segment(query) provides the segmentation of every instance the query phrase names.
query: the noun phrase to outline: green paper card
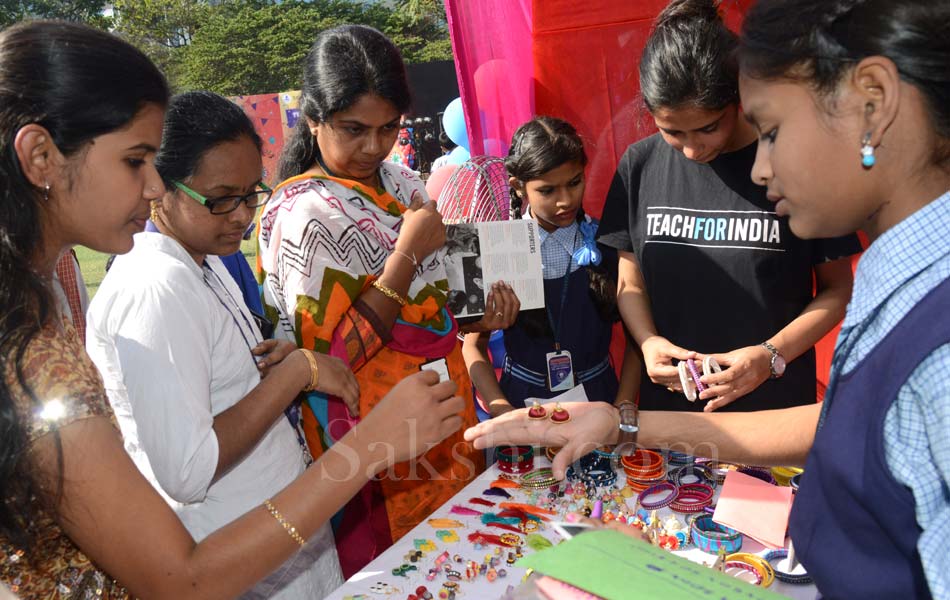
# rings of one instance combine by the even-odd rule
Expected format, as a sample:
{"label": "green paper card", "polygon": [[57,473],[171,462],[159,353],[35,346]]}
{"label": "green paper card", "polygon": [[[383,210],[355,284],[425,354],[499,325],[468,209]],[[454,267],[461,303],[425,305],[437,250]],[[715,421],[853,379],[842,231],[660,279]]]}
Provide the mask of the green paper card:
{"label": "green paper card", "polygon": [[630,600],[636,598],[660,598],[664,600],[777,599],[781,596],[670,553],[645,542],[612,530],[599,530],[581,534],[550,549],[526,556],[517,563],[517,567],[530,568],[609,600]]}

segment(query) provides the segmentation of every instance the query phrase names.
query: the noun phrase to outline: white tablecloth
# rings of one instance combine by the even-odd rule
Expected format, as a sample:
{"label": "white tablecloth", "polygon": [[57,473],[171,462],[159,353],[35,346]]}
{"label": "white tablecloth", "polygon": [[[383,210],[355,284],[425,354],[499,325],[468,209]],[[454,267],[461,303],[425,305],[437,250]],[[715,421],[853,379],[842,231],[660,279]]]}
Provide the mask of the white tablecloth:
{"label": "white tablecloth", "polygon": [[[464,524],[456,530],[460,540],[446,545],[435,536],[436,530],[424,521],[326,598],[333,600],[343,600],[350,596],[360,598],[360,594],[369,599],[404,599],[420,586],[426,586],[436,600],[446,578],[442,569],[435,580],[426,582],[426,575],[437,557],[445,550],[451,556],[459,555],[465,561],[484,562],[486,555],[494,553],[495,546],[488,545],[477,552],[467,538],[468,534],[478,530],[501,535],[507,531],[483,525],[479,517],[450,514],[452,505],[459,505],[485,512],[494,512],[493,508],[468,503],[469,498],[479,497],[498,503],[503,501],[526,502],[529,491],[518,489],[505,489],[513,496],[510,500],[496,496],[483,496],[482,492],[500,475],[496,466],[492,466],[429,517],[454,519]],[[459,583],[460,600],[486,600],[498,598],[504,594],[509,585],[518,586],[526,571],[506,564],[508,550],[502,548],[498,568],[507,570],[507,576],[492,583],[483,576]],[[392,570],[408,562],[404,557],[415,549],[415,539],[428,539],[435,543],[437,550],[429,553],[416,565],[418,570],[409,572],[406,577],[392,575]],[[813,600],[818,595],[814,585],[790,585],[776,580],[769,589],[777,593],[799,600]],[[716,557],[691,546],[687,549],[675,553],[699,563],[711,563]],[[746,536],[743,541],[742,552],[761,554],[766,550],[761,544]],[[370,587],[380,582],[397,589],[390,595],[371,592]],[[548,527],[537,532],[557,544],[561,537]],[[536,469],[550,464],[544,457],[535,456]],[[669,509],[657,510],[659,518],[664,519],[671,513]],[[628,500],[628,505],[634,509],[637,501],[635,496]],[[465,566],[461,562],[456,570],[464,574]],[[523,553],[531,553],[530,549],[524,546]],[[620,471],[618,481],[624,481]],[[683,515],[676,515],[684,522]]]}

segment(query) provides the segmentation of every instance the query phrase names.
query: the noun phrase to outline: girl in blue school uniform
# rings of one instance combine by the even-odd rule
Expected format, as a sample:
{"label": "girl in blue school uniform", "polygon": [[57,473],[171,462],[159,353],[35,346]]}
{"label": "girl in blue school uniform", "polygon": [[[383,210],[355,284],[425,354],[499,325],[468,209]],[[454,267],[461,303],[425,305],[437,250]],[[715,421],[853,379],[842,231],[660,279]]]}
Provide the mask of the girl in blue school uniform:
{"label": "girl in blue school uniform", "polygon": [[514,324],[503,332],[506,356],[500,382],[487,357],[488,333],[467,334],[463,351],[474,386],[493,417],[524,406],[527,398],[548,399],[582,384],[589,400],[613,402],[622,399],[632,400],[639,368],[635,352],[627,352],[620,382],[609,354],[613,324],[620,319],[616,306],[617,251],[595,243],[597,224],[582,209],[587,159],[582,140],[572,125],[557,118],[539,116],[522,125],[514,134],[506,165],[510,183],[512,219],[532,219],[538,224],[543,267],[545,308],[521,312]]}

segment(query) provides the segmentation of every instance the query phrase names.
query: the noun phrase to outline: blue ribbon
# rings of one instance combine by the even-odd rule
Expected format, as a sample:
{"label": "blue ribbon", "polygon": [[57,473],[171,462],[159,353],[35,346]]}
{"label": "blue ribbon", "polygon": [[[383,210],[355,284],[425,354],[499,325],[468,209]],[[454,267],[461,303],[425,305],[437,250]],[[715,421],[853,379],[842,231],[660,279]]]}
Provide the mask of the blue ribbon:
{"label": "blue ribbon", "polygon": [[582,244],[573,254],[573,258],[579,266],[599,265],[602,259],[602,254],[596,244],[595,238],[597,230],[597,224],[590,221],[585,221],[580,224],[580,230],[582,237]]}

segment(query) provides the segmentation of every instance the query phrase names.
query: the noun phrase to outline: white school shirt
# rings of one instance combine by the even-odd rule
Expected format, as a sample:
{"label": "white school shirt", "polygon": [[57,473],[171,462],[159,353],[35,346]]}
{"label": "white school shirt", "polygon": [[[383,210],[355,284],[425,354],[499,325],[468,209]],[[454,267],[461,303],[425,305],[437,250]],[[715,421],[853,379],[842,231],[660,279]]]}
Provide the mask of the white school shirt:
{"label": "white school shirt", "polygon": [[[116,259],[93,300],[87,314],[87,350],[100,372],[129,452],[138,467],[168,501],[197,541],[256,507],[295,480],[306,468],[294,429],[282,414],[247,456],[212,484],[218,458],[218,445],[212,418],[237,403],[259,383],[260,378],[250,350],[261,338],[237,287],[218,257],[208,256],[203,267],[198,265],[178,242],[158,232],[137,233],[132,252]],[[323,597],[343,582],[331,530],[325,525],[306,546],[247,597],[299,598]]]}

